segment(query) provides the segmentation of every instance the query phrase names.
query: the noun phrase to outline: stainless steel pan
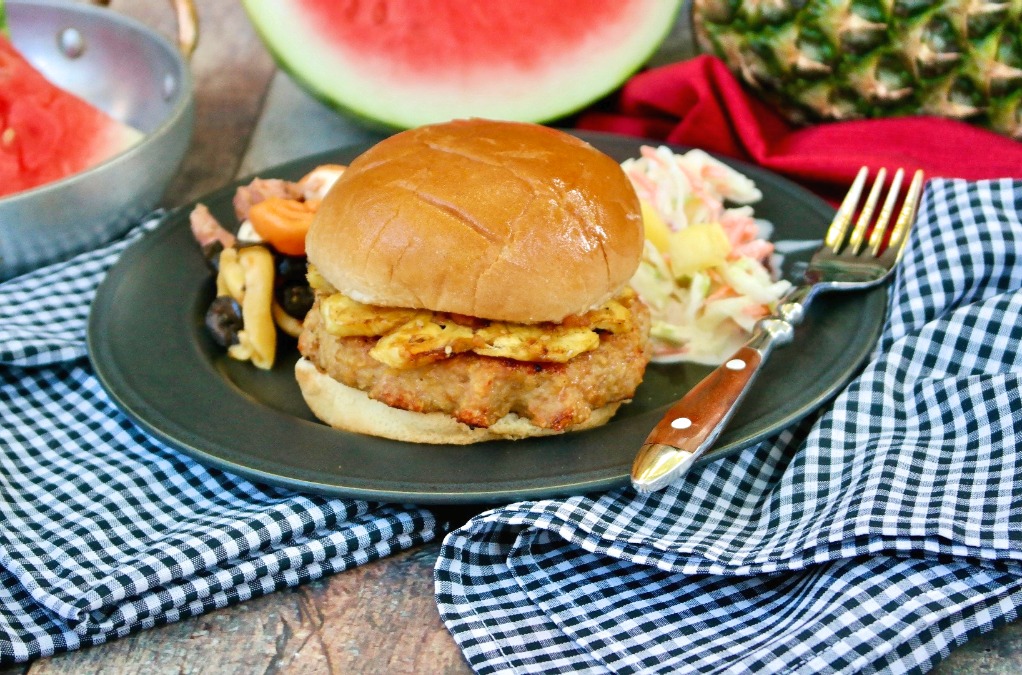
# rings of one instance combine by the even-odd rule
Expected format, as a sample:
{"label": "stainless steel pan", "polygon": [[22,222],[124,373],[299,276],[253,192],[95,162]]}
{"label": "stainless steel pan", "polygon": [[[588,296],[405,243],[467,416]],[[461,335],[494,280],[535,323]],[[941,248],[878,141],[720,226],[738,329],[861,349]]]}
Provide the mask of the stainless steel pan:
{"label": "stainless steel pan", "polygon": [[177,2],[181,44],[176,46],[141,23],[102,7],[51,0],[7,0],[7,10],[12,42],[26,58],[54,83],[78,95],[146,134],[140,143],[92,169],[44,186],[0,198],[0,281],[97,246],[123,233],[135,219],[154,208],[180,165],[191,138],[194,113],[192,84],[186,59],[195,43],[195,24],[188,25],[190,2]]}

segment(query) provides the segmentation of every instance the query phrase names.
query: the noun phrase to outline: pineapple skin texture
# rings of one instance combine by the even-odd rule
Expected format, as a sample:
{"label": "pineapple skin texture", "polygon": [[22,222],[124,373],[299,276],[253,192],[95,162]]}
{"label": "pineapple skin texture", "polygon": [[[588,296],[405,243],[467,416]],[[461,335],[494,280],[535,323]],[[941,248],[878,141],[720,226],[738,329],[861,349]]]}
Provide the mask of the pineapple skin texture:
{"label": "pineapple skin texture", "polygon": [[1022,141],[1022,0],[692,0],[693,29],[701,50],[720,57],[744,83],[794,124],[912,115],[930,115],[966,121]]}

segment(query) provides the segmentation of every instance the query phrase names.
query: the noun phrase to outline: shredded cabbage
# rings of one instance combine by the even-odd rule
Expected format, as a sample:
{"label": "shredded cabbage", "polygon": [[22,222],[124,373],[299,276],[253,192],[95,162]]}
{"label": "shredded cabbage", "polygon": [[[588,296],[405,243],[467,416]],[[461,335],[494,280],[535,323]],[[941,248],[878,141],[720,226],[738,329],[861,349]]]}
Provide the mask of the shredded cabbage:
{"label": "shredded cabbage", "polygon": [[[755,219],[752,205],[763,197],[753,180],[698,149],[679,154],[666,147],[642,146],[640,156],[621,163],[642,201],[660,218],[646,217],[647,237],[641,261],[630,283],[650,308],[652,316],[651,335],[655,361],[688,361],[718,365],[745,342],[758,320],[772,313],[791,283],[777,279],[767,266],[774,249],[763,233],[770,225]],[[679,237],[678,233],[696,224],[710,224],[713,228],[697,228],[701,237],[704,231],[714,235],[713,246],[692,239],[696,231]],[[718,226],[725,233],[729,250],[721,261]],[[686,251],[686,261],[671,267],[671,243],[677,254]],[[703,259],[691,252],[705,249],[715,251]]]}

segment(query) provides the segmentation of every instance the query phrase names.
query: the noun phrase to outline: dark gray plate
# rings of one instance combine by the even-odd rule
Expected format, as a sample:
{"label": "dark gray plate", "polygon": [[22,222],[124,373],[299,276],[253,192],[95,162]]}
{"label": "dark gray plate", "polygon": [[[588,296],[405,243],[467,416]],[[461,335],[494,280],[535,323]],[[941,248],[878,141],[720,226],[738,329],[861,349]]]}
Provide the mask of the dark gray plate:
{"label": "dark gray plate", "polygon": [[[293,377],[294,342],[284,343],[275,369],[265,372],[227,358],[205,333],[202,317],[214,291],[213,279],[188,229],[188,207],[172,212],[158,228],[130,248],[103,281],[93,306],[88,327],[89,354],[100,381],[124,412],[148,432],[199,461],[259,481],[322,494],[421,504],[473,504],[567,495],[604,490],[627,484],[634,453],[667,408],[710,370],[696,365],[651,365],[635,398],[608,425],[591,431],[539,439],[460,446],[417,445],[340,432],[317,422],[306,408]],[[809,414],[834,394],[860,367],[877,339],[885,316],[886,289],[866,293],[824,296],[813,305],[793,344],[776,351],[719,442],[727,454],[768,436]],[[765,195],[755,212],[775,224],[774,240],[819,240],[834,210],[804,189],[754,166],[731,163],[755,180]],[[347,163],[365,149],[364,145],[323,153],[261,172],[260,176],[296,179],[316,165],[327,162]],[[635,139],[594,134],[581,134],[618,161],[637,154],[640,142]],[[201,199],[224,224],[234,223],[231,202],[236,183]],[[798,255],[788,255],[785,267],[798,263]]]}

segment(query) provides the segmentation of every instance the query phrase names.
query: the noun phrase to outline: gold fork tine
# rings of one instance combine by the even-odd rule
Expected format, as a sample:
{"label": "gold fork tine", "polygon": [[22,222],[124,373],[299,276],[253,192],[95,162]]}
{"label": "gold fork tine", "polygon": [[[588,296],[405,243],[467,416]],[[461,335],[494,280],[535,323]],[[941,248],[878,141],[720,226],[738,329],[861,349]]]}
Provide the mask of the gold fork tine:
{"label": "gold fork tine", "polygon": [[924,174],[922,170],[917,170],[914,174],[902,207],[891,234],[888,246],[893,250],[897,250],[899,256],[907,238],[908,229],[915,217],[922,191]]}
{"label": "gold fork tine", "polygon": [[870,235],[868,244],[874,256],[879,255],[879,250],[883,243],[887,228],[893,214],[894,208],[900,195],[901,186],[904,176],[904,170],[899,168],[896,172],[891,184],[890,188],[875,225]]}
{"label": "gold fork tine", "polygon": [[852,253],[857,254],[861,251],[867,230],[871,221],[885,181],[887,172],[886,168],[881,168],[878,172],[871,189],[850,236],[848,245]]}
{"label": "gold fork tine", "polygon": [[868,172],[868,167],[862,166],[859,171],[826,233],[824,243],[836,253],[838,253],[844,241],[851,218],[859,201]]}

